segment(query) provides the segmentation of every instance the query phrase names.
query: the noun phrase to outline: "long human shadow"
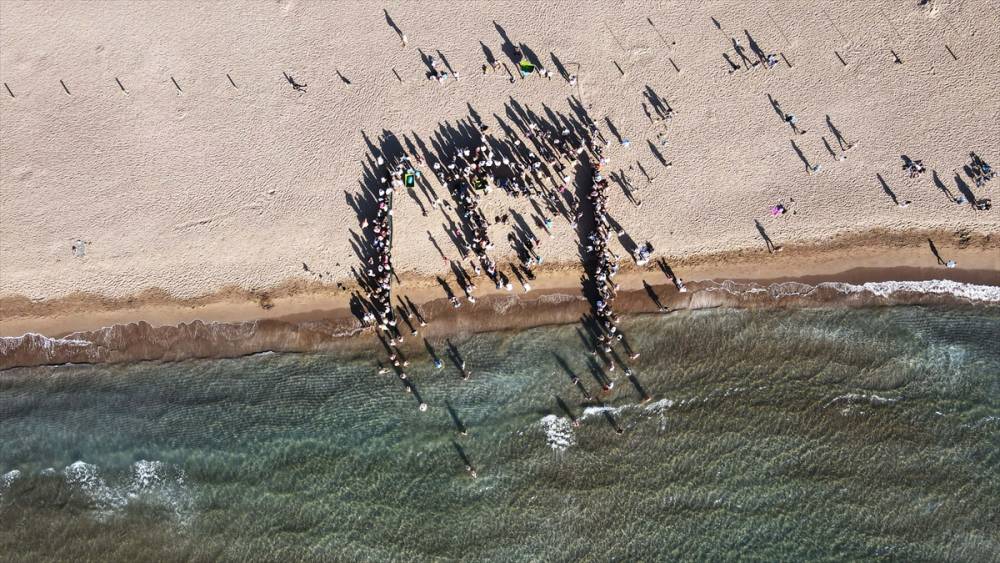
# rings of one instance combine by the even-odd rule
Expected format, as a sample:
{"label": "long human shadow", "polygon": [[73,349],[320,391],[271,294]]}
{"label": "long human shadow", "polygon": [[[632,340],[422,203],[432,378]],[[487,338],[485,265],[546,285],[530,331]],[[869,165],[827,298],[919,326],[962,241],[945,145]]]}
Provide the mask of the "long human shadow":
{"label": "long human shadow", "polygon": [[422,49],[418,48],[417,50],[422,62],[423,62],[427,69],[426,77],[430,78],[437,75],[437,71],[434,67],[431,60],[431,56],[425,53]]}
{"label": "long human shadow", "polygon": [[661,119],[667,117],[671,109],[669,103],[656,93],[651,86],[647,84],[643,93],[645,98],[649,103],[650,105]]}
{"label": "long human shadow", "polygon": [[634,388],[639,395],[642,402],[646,402],[650,400],[651,396],[644,387],[639,380],[633,371],[627,377]]}
{"label": "long human shadow", "polygon": [[598,401],[597,406],[600,409],[601,413],[617,434],[624,434],[624,429],[620,425],[608,406],[604,401]]}
{"label": "long human shadow", "polygon": [[769,252],[772,253],[776,251],[778,247],[775,245],[763,226],[759,221],[755,219],[754,222],[757,229],[761,237],[764,241]]}
{"label": "long human shadow", "polygon": [[594,357],[589,357],[587,360],[587,364],[588,370],[595,381],[599,385],[603,388],[613,382],[611,380],[607,375],[602,368],[597,362]]}
{"label": "long human shadow", "polygon": [[514,65],[516,65],[520,62],[517,58],[517,47],[509,37],[505,29],[494,20],[493,23],[496,30],[499,34],[502,40],[501,49],[504,54],[509,58]]}
{"label": "long human shadow", "polygon": [[722,53],[722,58],[726,61],[730,68],[730,74],[742,68],[735,62],[730,58],[728,53]]}
{"label": "long human shadow", "polygon": [[958,191],[964,196],[966,201],[975,208],[978,200],[969,186],[960,175],[956,173],[954,177]]}
{"label": "long human shadow", "polygon": [[666,159],[659,149],[654,145],[652,141],[647,139],[647,143],[650,150],[654,157],[659,161],[661,165],[666,166],[668,164]]}
{"label": "long human shadow", "polygon": [[351,293],[351,296],[349,300],[349,307],[351,312],[359,321],[363,321],[367,312],[369,311],[362,296],[355,291]]}
{"label": "long human shadow", "polygon": [[832,147],[825,136],[821,136],[821,139],[826,149],[831,156],[832,157],[836,158],[837,154]]}
{"label": "long human shadow", "polygon": [[932,181],[937,188],[945,194],[950,201],[954,202],[956,198],[954,196],[947,186],[943,182],[940,178],[936,170],[932,170]]}
{"label": "long human shadow", "polygon": [[898,205],[898,200],[896,195],[893,191],[888,185],[884,179],[878,172],[876,176],[883,190],[886,194],[892,201],[894,204]]}
{"label": "long human shadow", "polygon": [[631,204],[637,205],[639,201],[636,197],[633,191],[634,187],[629,179],[625,175],[623,170],[619,170],[617,173],[613,172],[609,174],[609,178],[617,184]]}
{"label": "long human shadow", "polygon": [[422,216],[427,216],[427,211],[423,203],[419,198],[417,194],[413,188],[407,188],[407,193],[410,197],[418,206],[420,210]]}
{"label": "long human shadow", "polygon": [[605,116],[605,122],[607,125],[609,130],[619,143],[620,144],[623,139],[617,128],[611,120],[609,116]]}
{"label": "long human shadow", "polygon": [[[596,405],[611,427],[619,434],[623,433],[623,430],[614,416],[603,400],[597,400]],[[604,374],[600,367],[592,358],[588,358],[588,364],[589,370],[595,379],[603,386],[611,381]]]}
{"label": "long human shadow", "polygon": [[564,371],[574,386],[578,389],[585,400],[589,401],[593,400],[593,396],[583,383],[579,376],[575,373],[560,355],[554,353],[553,355],[559,365]]}
{"label": "long human shadow", "polygon": [[402,306],[398,305],[396,307],[396,311],[399,316],[398,319],[400,319],[406,324],[407,328],[411,335],[415,336],[419,333],[414,326],[408,314],[407,309]]}
{"label": "long human shadow", "polygon": [[466,426],[461,420],[456,411],[449,400],[445,401],[447,411],[452,421],[456,428],[456,430],[459,434],[464,436],[469,432]]}
{"label": "long human shadow", "polygon": [[451,260],[450,265],[452,272],[455,276],[456,282],[459,286],[459,287],[463,292],[467,292],[468,285],[471,281],[467,273],[458,262]]}
{"label": "long human shadow", "polygon": [[430,342],[425,338],[423,340],[425,348],[428,354],[431,358],[435,364],[441,360],[436,350]]}
{"label": "long human shadow", "polygon": [[794,140],[790,140],[791,145],[799,158],[804,164],[807,172],[813,168],[805,155],[798,145],[796,144]]}
{"label": "long human shadow", "polygon": [[386,23],[395,31],[400,38],[404,37],[402,31],[391,17],[386,8],[383,10],[385,17]]}
{"label": "long human shadow", "polygon": [[555,400],[560,408],[566,415],[570,419],[573,426],[579,426],[579,421],[577,417],[573,412],[571,408],[566,404],[560,396],[554,395]]}
{"label": "long human shadow", "polygon": [[492,66],[496,59],[491,50],[480,40],[480,45],[487,63],[488,65]]}
{"label": "long human shadow", "polygon": [[466,470],[473,478],[477,477],[477,472],[469,457],[462,446],[456,441],[452,440],[451,443],[456,452],[464,465]]}
{"label": "long human shadow", "polygon": [[402,383],[408,391],[408,392],[412,394],[419,407],[424,408],[425,402],[422,397],[418,389],[412,379],[409,378],[405,379],[401,379]]}
{"label": "long human shadow", "polygon": [[610,227],[614,230],[616,236],[626,253],[634,256],[635,251],[638,249],[638,244],[619,222],[614,219],[609,213],[604,213]]}
{"label": "long human shadow", "polygon": [[405,299],[405,304],[412,313],[420,322],[426,324],[426,320],[421,312],[415,303],[407,295],[401,299]]}
{"label": "long human shadow", "polygon": [[433,235],[430,231],[426,231],[429,239],[433,246],[437,251],[443,260],[447,260],[447,257],[441,248],[439,244]]}
{"label": "long human shadow", "polygon": [[770,94],[766,94],[767,97],[772,107],[775,112],[783,122],[786,121],[786,116],[777,100],[773,98]]}
{"label": "long human shadow", "polygon": [[662,311],[666,308],[655,291],[655,289],[647,282],[643,279],[643,286],[646,292],[650,299],[657,308]]}
{"label": "long human shadow", "polygon": [[451,287],[446,280],[439,276],[436,276],[436,280],[438,283],[444,290],[448,299],[452,299],[455,295],[455,294]]}
{"label": "long human shadow", "polygon": [[570,75],[560,59],[552,52],[550,52],[549,55],[557,71],[564,80],[569,80]]}
{"label": "long human shadow", "polygon": [[740,58],[745,68],[749,70],[753,68],[753,62],[748,58],[744,49],[735,37],[731,39],[731,43],[735,51]]}
{"label": "long human shadow", "polygon": [[465,370],[465,361],[458,349],[451,341],[450,339],[446,339],[446,344],[450,358],[457,369],[461,372]]}
{"label": "long human shadow", "polygon": [[454,76],[454,69],[450,64],[446,56],[439,50],[437,50],[438,57],[440,58],[442,62],[448,70],[451,75]]}
{"label": "long human shadow", "polygon": [[830,116],[826,114],[825,120],[828,127],[832,133],[835,137],[842,151],[849,149],[852,145],[846,141],[840,130],[834,125]]}
{"label": "long human shadow", "polygon": [[946,265],[946,261],[942,258],[937,248],[932,239],[928,238],[928,242],[930,250],[936,259],[939,265]]}
{"label": "long human shadow", "polygon": [[766,59],[766,55],[754,38],[750,35],[749,31],[745,29],[744,32],[751,50],[758,58],[762,64]]}
{"label": "long human shadow", "polygon": [[677,276],[664,258],[660,257],[657,261],[657,263],[660,269],[664,274],[674,285],[678,290],[682,290],[682,285],[679,280]]}

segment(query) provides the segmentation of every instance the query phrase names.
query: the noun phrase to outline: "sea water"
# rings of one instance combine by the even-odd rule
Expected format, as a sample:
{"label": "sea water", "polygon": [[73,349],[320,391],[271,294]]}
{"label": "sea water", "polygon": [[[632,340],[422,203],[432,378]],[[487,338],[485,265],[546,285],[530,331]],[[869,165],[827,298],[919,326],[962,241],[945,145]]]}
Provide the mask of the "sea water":
{"label": "sea water", "polygon": [[[631,363],[639,385],[653,397],[648,402],[617,367],[613,392],[603,396],[579,325],[450,338],[473,374],[468,382],[448,359],[446,341],[431,342],[447,365],[436,371],[426,355],[413,354],[408,372],[420,397],[407,393],[397,377],[376,372],[378,353],[264,354],[239,359],[17,369],[0,372],[0,560],[350,560],[754,560],[857,559],[996,561],[1000,544],[1000,311],[987,308],[894,307],[874,309],[710,310],[626,319],[622,327],[642,357]],[[595,399],[586,400],[572,373]]]}

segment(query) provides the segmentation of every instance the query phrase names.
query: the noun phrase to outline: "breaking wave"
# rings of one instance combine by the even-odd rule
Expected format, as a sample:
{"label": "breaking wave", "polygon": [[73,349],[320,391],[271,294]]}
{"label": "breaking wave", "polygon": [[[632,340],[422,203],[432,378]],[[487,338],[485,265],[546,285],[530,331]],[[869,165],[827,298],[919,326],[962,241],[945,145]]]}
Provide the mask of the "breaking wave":
{"label": "breaking wave", "polygon": [[728,280],[720,283],[708,282],[702,291],[722,291],[737,295],[766,295],[777,300],[785,298],[810,296],[821,290],[831,290],[846,295],[863,293],[882,298],[892,298],[907,294],[947,296],[974,303],[1000,303],[1000,286],[977,285],[947,280],[868,282],[860,285],[841,282],[823,282],[816,285],[811,285],[798,282],[787,282],[775,283],[764,286],[753,283],[740,283]]}
{"label": "breaking wave", "polygon": [[564,451],[575,444],[575,438],[571,423],[568,419],[549,414],[541,419],[540,423],[546,436],[547,443],[554,451]]}
{"label": "breaking wave", "polygon": [[[233,323],[207,323],[199,321],[172,326],[153,326],[145,322],[116,325],[92,331],[74,333],[62,338],[51,338],[34,333],[16,337],[0,337],[0,369],[23,366],[126,362],[149,360],[173,361],[190,358],[226,358],[269,351],[284,352],[310,352],[341,349],[361,340],[354,338],[366,330],[352,317],[297,322],[270,320]],[[944,280],[871,282],[860,284],[825,282],[814,285],[797,282],[762,284],[728,281],[691,282],[676,308],[697,309],[723,307],[798,307],[841,305],[852,307],[909,304],[1000,305],[1000,286],[981,285]],[[586,300],[577,295],[553,293],[526,300],[507,294],[483,297],[483,305],[490,313],[466,319],[455,318],[452,324],[458,330],[477,332],[576,322],[589,309]],[[642,312],[648,308],[648,298],[643,290],[621,292],[622,312]],[[443,323],[453,320],[444,313]]]}
{"label": "breaking wave", "polygon": [[140,460],[132,464],[128,475],[122,479],[116,479],[110,484],[94,464],[78,461],[64,468],[62,473],[67,485],[84,495],[92,508],[94,516],[100,519],[106,519],[119,512],[131,503],[141,501],[154,506],[166,509],[177,522],[186,525],[193,513],[193,498],[184,471],[159,461]]}

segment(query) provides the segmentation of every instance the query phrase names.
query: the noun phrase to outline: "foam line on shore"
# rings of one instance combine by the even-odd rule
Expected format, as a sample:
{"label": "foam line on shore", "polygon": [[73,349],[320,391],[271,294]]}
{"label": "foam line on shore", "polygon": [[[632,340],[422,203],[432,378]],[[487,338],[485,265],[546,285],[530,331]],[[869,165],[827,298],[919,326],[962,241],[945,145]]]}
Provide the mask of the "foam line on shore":
{"label": "foam line on shore", "polygon": [[[154,326],[146,322],[118,324],[91,331],[74,332],[57,338],[35,333],[0,338],[0,369],[28,366],[144,361],[173,361],[194,358],[218,358],[235,357],[265,352],[318,352],[359,348],[371,344],[371,335],[346,308],[283,320],[272,319],[226,323],[197,321],[175,325]],[[849,307],[873,307],[899,305],[994,306],[1000,303],[1000,287],[936,279],[923,281],[822,282],[809,284],[793,281],[766,283],[727,281],[691,282],[689,292],[680,293],[666,285],[659,288],[667,312],[722,307],[743,308],[844,306]],[[445,299],[424,302],[420,307],[433,322],[420,333],[427,338],[447,337],[455,334],[509,330],[521,330],[541,326],[576,322],[590,310],[586,300],[566,289],[515,297],[505,293],[481,297],[477,308],[457,314]],[[619,300],[623,314],[665,314],[652,305],[644,290],[621,291]]]}
{"label": "foam line on shore", "polygon": [[868,282],[861,284],[854,284],[839,282],[824,282],[814,285],[797,282],[783,282],[764,285],[753,283],[740,283],[728,280],[703,287],[704,291],[725,291],[734,295],[753,294],[766,294],[775,299],[790,297],[802,297],[810,295],[820,289],[832,289],[846,295],[856,293],[869,293],[877,297],[890,298],[902,293],[950,296],[970,302],[993,303],[1000,303],[1000,287],[965,283],[949,280],[935,279],[937,280]]}

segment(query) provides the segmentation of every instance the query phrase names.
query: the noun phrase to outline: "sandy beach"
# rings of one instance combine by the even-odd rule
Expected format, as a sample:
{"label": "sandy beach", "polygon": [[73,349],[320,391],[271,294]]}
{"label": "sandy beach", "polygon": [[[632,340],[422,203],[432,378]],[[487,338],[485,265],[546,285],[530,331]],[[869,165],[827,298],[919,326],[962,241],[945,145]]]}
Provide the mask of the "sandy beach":
{"label": "sandy beach", "polygon": [[1000,0],[699,1],[347,0],[0,0],[0,560],[22,561],[786,561],[996,561],[1000,457],[1000,212],[991,207],[1000,187]]}
{"label": "sandy beach", "polygon": [[[887,281],[904,277],[999,285],[998,215],[952,199],[965,191],[990,199],[998,183],[976,187],[963,170],[973,150],[989,164],[999,162],[998,11],[989,1],[936,1],[936,11],[885,1],[839,5],[734,2],[609,4],[448,2],[335,4],[288,1],[260,3],[124,2],[0,3],[0,296],[0,336],[39,333],[53,337],[142,321],[154,327],[194,322],[300,321],[345,308],[359,260],[351,245],[360,220],[352,204],[371,168],[371,151],[390,142],[432,154],[455,146],[463,126],[479,120],[498,135],[528,115],[557,123],[587,112],[609,141],[607,170],[616,179],[607,209],[635,242],[647,241],[686,280]],[[433,208],[426,194],[414,189],[395,198],[393,260],[401,281],[393,290],[427,304],[444,298],[433,277],[451,275],[448,260],[460,257],[446,231],[450,214]],[[480,205],[488,217],[514,212],[540,234],[545,261],[534,289],[564,294],[579,290],[579,238],[564,218],[556,216],[552,239],[543,234],[538,206],[495,189]],[[489,59],[516,73],[509,46],[520,44],[554,76],[509,80],[507,71],[481,71]],[[781,56],[777,67],[732,70],[735,40]],[[625,267],[623,290],[665,283],[657,267]],[[445,61],[453,77],[443,84],[428,78],[427,54]],[[515,257],[505,241],[508,226],[490,226],[501,265]],[[902,170],[902,155],[922,160],[928,172],[912,179]],[[667,102],[677,113],[666,126],[654,120],[653,101]],[[928,249],[928,238],[958,267],[946,270]],[[760,230],[784,248],[768,255]],[[773,218],[767,210],[779,202],[790,212]],[[779,113],[797,116],[798,135]],[[837,133],[854,146],[843,152]]]}
{"label": "sandy beach", "polygon": [[[48,303],[48,310],[24,301],[8,300],[3,303],[8,310],[26,312],[0,321],[0,369],[30,365],[233,357],[269,351],[284,352],[338,351],[377,348],[380,344],[349,308],[347,292],[292,286],[268,295],[269,309],[262,309],[258,296],[233,291],[180,301],[161,294],[122,301],[76,296]],[[694,257],[681,265],[687,273],[687,291],[681,293],[658,266],[626,270],[619,275],[620,293],[616,309],[628,314],[665,314],[708,308],[872,307],[903,304],[942,305],[953,307],[1000,306],[1000,252],[996,238],[971,240],[941,247],[941,251],[962,260],[963,269],[945,269],[926,257],[924,232],[909,239],[891,240],[892,246],[880,247],[872,241],[848,239],[816,248],[804,247],[773,256],[758,252],[749,256]],[[417,319],[402,320],[402,329],[419,329],[419,336],[398,344],[406,354],[423,354],[422,339],[574,323],[588,315],[591,307],[580,288],[581,268],[568,265],[540,272],[529,294],[484,288],[478,302],[454,310],[435,280],[416,276],[402,279],[395,292],[416,304],[429,326],[417,327]],[[860,259],[854,249],[860,245],[873,251]],[[665,309],[660,311],[650,295],[651,290]],[[974,291],[975,295],[961,295],[962,290]]]}

